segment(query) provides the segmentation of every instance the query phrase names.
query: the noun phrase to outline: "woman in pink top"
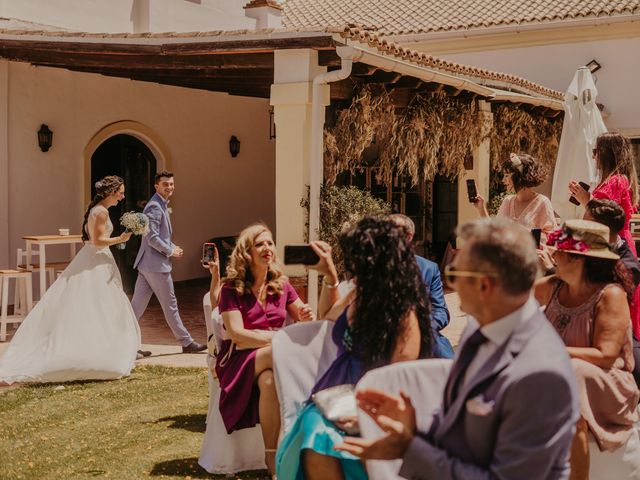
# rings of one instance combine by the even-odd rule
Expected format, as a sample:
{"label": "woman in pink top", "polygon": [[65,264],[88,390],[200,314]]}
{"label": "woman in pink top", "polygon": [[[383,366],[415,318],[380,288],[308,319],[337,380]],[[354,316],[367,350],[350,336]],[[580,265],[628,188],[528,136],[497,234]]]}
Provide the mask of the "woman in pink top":
{"label": "woman in pink top", "polygon": [[[543,183],[548,175],[548,171],[545,167],[529,155],[511,153],[509,160],[502,166],[503,182],[508,192],[516,192],[504,198],[499,208],[497,216],[506,217],[518,223],[529,230],[536,229],[542,229],[542,244],[546,243],[546,235],[552,232],[557,225],[552,204],[547,197],[534,191],[533,188]],[[486,208],[484,198],[478,195],[474,204],[481,216],[488,218],[489,214]]]}
{"label": "woman in pink top", "polygon": [[583,189],[575,180],[569,183],[569,191],[584,207],[591,198],[612,200],[619,204],[625,211],[626,221],[624,227],[619,234],[628,244],[632,252],[637,255],[635,244],[631,236],[629,225],[631,216],[636,210],[638,203],[638,181],[630,141],[625,137],[617,133],[605,133],[598,136],[593,153],[597,167],[601,175],[601,181],[596,187],[591,194]]}

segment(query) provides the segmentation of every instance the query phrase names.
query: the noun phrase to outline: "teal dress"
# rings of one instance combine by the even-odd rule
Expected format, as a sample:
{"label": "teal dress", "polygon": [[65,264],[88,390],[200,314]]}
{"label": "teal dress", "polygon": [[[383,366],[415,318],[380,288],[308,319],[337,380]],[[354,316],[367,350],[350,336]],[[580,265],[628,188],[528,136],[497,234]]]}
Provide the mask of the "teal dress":
{"label": "teal dress", "polygon": [[[334,457],[340,460],[345,479],[352,480],[366,480],[368,477],[363,464],[358,458],[348,453],[336,451],[333,447],[342,443],[345,433],[340,430],[331,422],[323,417],[312,401],[308,401],[300,412],[293,426],[283,439],[277,451],[276,460],[277,478],[299,480],[304,480],[301,462],[301,454],[304,449],[310,449],[320,454]],[[338,348],[338,355],[327,371],[317,383],[313,389],[313,393],[323,389],[342,384],[356,384],[365,371],[359,358],[355,355],[347,319],[347,308],[336,321],[332,333],[332,337]]]}

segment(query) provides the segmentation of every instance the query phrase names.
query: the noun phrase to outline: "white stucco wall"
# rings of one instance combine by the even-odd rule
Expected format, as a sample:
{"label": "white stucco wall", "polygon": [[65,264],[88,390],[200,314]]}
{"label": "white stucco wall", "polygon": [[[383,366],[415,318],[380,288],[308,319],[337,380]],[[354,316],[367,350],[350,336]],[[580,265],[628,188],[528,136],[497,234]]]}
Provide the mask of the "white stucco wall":
{"label": "white stucco wall", "polygon": [[13,18],[48,25],[52,25],[72,30],[103,33],[134,32],[175,32],[248,29],[255,28],[256,20],[245,17],[243,6],[247,3],[242,0],[0,0],[0,17]]}
{"label": "white stucco wall", "polygon": [[[251,222],[262,220],[271,226],[275,226],[275,140],[269,140],[269,101],[134,81],[32,66],[8,61],[8,87],[9,253],[24,244],[21,235],[54,234],[59,227],[70,227],[73,233],[79,233],[86,205],[84,195],[86,179],[83,151],[93,136],[108,124],[124,120],[138,121],[154,131],[168,148],[176,181],[176,192],[172,201],[173,212],[174,242],[184,248],[186,256],[174,262],[174,279],[180,280],[205,276],[199,263],[202,242],[214,236],[234,235]],[[48,153],[41,152],[37,144],[36,131],[43,122],[54,132],[53,146]],[[234,134],[242,141],[239,157],[232,158],[229,153],[229,137]]]}
{"label": "white stucco wall", "polygon": [[599,94],[596,102],[604,104],[609,114],[605,121],[610,130],[630,130],[640,128],[640,88],[637,83],[640,76],[640,36],[628,39],[602,40],[591,42],[558,44],[454,54],[439,54],[439,56],[461,63],[519,75],[533,81],[564,92],[569,85],[577,68],[595,58],[603,67],[596,74]]}

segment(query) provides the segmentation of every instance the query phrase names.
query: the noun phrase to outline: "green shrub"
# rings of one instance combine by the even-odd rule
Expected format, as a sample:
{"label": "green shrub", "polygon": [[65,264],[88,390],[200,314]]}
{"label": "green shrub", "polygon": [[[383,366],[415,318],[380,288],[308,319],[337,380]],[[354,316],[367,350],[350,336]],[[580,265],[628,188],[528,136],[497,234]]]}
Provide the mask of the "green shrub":
{"label": "green shrub", "polygon": [[[339,275],[343,277],[344,271],[342,253],[339,248],[337,240],[340,232],[345,228],[355,223],[365,216],[370,215],[385,215],[390,213],[391,209],[389,204],[372,196],[370,193],[353,186],[338,187],[333,186],[322,186],[320,193],[320,227],[318,232],[319,238],[332,246],[333,256]],[[309,202],[308,198],[301,201],[301,206],[307,209],[307,217],[309,210]]]}

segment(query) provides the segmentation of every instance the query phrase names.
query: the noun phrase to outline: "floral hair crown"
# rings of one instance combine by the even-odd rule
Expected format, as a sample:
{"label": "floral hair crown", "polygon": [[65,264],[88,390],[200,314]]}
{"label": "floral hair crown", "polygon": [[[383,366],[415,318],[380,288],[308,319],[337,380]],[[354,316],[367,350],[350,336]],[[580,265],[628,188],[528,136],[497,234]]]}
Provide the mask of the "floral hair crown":
{"label": "floral hair crown", "polygon": [[510,161],[513,167],[515,167],[521,174],[523,171],[523,165],[522,161],[519,156],[515,153],[510,153]]}

